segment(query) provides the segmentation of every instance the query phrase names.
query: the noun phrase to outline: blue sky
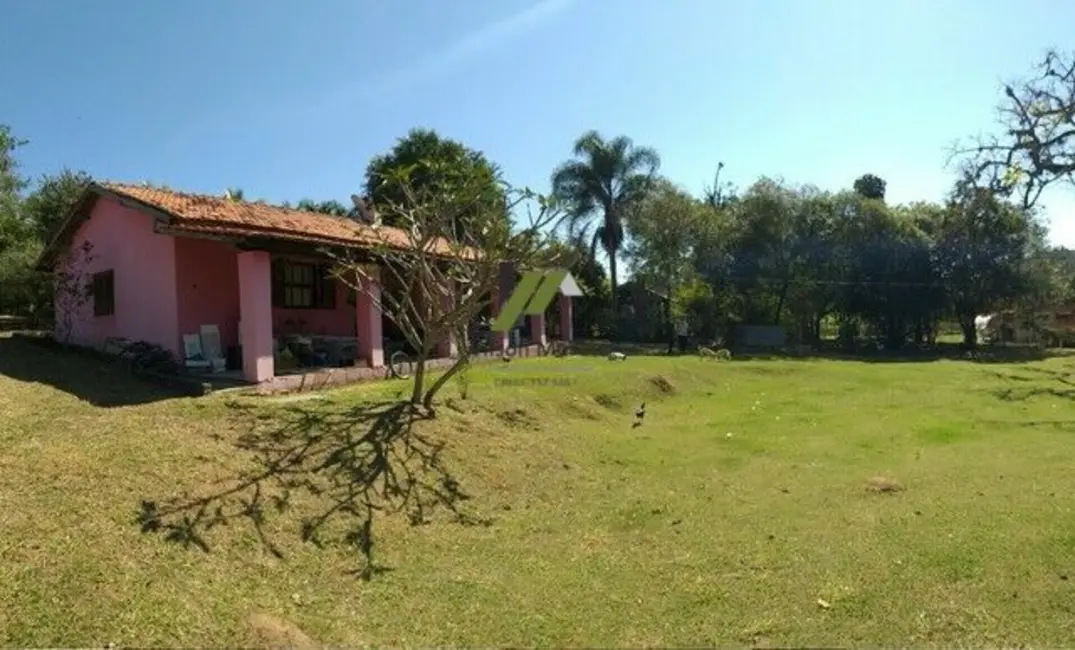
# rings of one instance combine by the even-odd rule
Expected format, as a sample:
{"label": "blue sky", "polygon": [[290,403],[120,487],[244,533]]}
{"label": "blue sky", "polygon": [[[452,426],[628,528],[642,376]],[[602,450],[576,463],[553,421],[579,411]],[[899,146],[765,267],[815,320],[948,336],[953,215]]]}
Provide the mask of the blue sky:
{"label": "blue sky", "polygon": [[[230,185],[265,200],[341,199],[360,187],[366,162],[416,125],[430,127],[487,153],[514,183],[545,191],[551,169],[569,155],[573,139],[589,128],[658,148],[664,174],[695,192],[711,181],[718,160],[726,164],[722,177],[744,187],[764,174],[834,190],[847,187],[863,172],[886,178],[890,201],[942,198],[953,178],[943,165],[954,140],[992,127],[1000,82],[1029,70],[1048,46],[1070,46],[1075,6],[1070,0],[900,0],[888,3],[844,0],[357,0],[184,0],[180,3],[137,0],[5,0],[0,15],[0,118],[31,143],[21,151],[24,172],[33,176],[67,167],[86,170],[99,179],[158,182],[189,191],[219,193]],[[1055,242],[1075,246],[1075,195],[1060,189],[1045,196]]]}

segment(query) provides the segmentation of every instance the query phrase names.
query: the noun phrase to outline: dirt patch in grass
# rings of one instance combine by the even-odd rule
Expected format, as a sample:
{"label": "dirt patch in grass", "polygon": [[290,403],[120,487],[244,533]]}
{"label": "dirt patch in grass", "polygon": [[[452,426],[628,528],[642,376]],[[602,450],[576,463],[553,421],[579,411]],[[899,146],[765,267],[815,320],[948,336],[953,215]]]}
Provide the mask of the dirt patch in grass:
{"label": "dirt patch in grass", "polygon": [[664,394],[672,394],[676,392],[675,386],[666,378],[660,375],[656,375],[649,379],[649,383],[653,386],[660,392]]}
{"label": "dirt patch in grass", "polygon": [[512,426],[531,428],[537,428],[537,420],[523,408],[517,408],[503,411],[497,412],[497,418],[503,422]]}
{"label": "dirt patch in grass", "polygon": [[869,492],[880,493],[896,493],[904,491],[905,487],[900,483],[894,479],[883,476],[876,476],[871,478],[867,481],[866,488]]}
{"label": "dirt patch in grass", "polygon": [[294,624],[281,618],[262,613],[258,613],[250,616],[247,620],[246,628],[251,648],[290,648],[300,650],[305,650],[320,647],[315,641]]}
{"label": "dirt patch in grass", "polygon": [[594,396],[593,398],[596,403],[601,406],[611,410],[622,410],[622,402],[617,398],[608,394],[601,393]]}

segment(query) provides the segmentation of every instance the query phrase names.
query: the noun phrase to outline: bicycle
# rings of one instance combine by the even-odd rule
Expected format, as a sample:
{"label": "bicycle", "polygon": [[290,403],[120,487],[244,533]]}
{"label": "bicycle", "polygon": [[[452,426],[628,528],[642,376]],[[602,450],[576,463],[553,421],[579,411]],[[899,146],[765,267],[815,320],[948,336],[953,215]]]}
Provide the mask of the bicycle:
{"label": "bicycle", "polygon": [[567,342],[560,340],[554,340],[538,344],[538,356],[545,357],[551,356],[559,358],[567,356],[570,352],[570,347]]}
{"label": "bicycle", "polygon": [[412,376],[410,371],[414,366],[408,354],[402,350],[397,350],[390,355],[388,364],[390,373],[394,379],[408,379]]}

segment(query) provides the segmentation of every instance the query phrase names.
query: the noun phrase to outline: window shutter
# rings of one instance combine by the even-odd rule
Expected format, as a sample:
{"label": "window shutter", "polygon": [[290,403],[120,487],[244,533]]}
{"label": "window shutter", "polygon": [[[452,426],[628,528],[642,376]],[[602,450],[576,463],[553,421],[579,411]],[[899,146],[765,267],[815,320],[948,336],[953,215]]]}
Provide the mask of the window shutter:
{"label": "window shutter", "polygon": [[283,262],[279,260],[274,260],[271,265],[271,302],[273,307],[284,307],[284,267]]}
{"label": "window shutter", "polygon": [[327,265],[319,265],[316,270],[318,274],[319,285],[318,286],[318,306],[323,309],[334,309],[336,298],[336,285],[335,280],[331,275],[331,267]]}

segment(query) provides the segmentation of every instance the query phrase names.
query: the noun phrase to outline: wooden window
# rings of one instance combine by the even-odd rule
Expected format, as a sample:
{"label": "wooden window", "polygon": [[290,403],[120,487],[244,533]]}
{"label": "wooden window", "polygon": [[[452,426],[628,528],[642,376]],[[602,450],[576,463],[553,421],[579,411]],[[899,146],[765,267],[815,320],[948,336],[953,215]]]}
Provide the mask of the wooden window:
{"label": "wooden window", "polygon": [[93,274],[91,284],[91,292],[93,303],[94,316],[107,316],[115,314],[115,303],[114,274],[113,269]]}
{"label": "wooden window", "polygon": [[278,308],[297,309],[335,309],[336,288],[328,265],[293,262],[281,260],[273,264],[273,306]]}

